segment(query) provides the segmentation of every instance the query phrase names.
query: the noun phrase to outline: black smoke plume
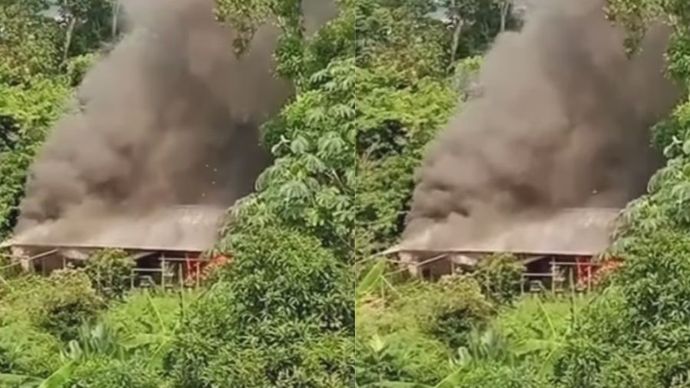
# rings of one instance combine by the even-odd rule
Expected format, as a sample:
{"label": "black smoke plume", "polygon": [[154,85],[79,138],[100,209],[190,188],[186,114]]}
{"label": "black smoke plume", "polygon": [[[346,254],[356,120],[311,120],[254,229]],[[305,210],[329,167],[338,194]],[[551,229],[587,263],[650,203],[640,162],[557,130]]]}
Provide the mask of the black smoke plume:
{"label": "black smoke plume", "polygon": [[501,34],[486,57],[480,76],[481,95],[465,104],[433,144],[420,170],[405,235],[408,239],[434,226],[438,232],[431,236],[430,245],[447,244],[449,239],[481,239],[498,232],[516,219],[534,216],[547,217],[559,209],[578,207],[623,207],[627,201],[644,192],[648,178],[659,165],[661,156],[650,146],[650,127],[672,108],[678,96],[677,88],[664,75],[664,55],[669,33],[664,27],[654,28],[643,43],[641,53],[631,58],[626,55],[624,44],[625,32],[605,19],[602,0],[554,0],[542,2],[527,15],[522,31]]}
{"label": "black smoke plume", "polygon": [[[268,26],[260,29],[252,41],[249,51],[237,58],[231,45],[237,34],[215,21],[212,0],[124,0],[126,35],[86,76],[77,93],[82,106],[79,112],[65,117],[51,131],[46,143],[32,167],[16,233],[21,235],[39,225],[47,235],[86,239],[100,226],[106,227],[113,218],[140,217],[174,205],[205,205],[225,208],[253,190],[256,177],[270,162],[270,154],[260,145],[259,126],[276,113],[293,93],[291,85],[275,76],[273,55],[279,30]],[[334,14],[335,7],[311,6],[309,0],[305,6],[307,28],[313,30]]]}

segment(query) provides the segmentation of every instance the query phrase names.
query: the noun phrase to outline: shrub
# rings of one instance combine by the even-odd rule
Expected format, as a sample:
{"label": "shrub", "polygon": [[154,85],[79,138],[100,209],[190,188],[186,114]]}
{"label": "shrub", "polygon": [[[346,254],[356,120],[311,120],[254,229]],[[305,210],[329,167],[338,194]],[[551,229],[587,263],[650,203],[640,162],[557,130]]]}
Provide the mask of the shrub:
{"label": "shrub", "polygon": [[453,370],[450,361],[452,354],[444,343],[411,327],[410,329],[376,335],[370,337],[357,333],[357,340],[355,364],[357,384],[363,386],[383,381],[404,382],[416,382],[422,384],[434,384]]}
{"label": "shrub", "polygon": [[0,326],[21,323],[44,330],[66,341],[75,337],[77,329],[82,323],[93,320],[103,303],[91,286],[89,278],[80,270],[66,269],[53,272],[49,278],[34,277],[20,278],[11,283],[11,290],[0,301]]}
{"label": "shrub", "polygon": [[123,251],[119,250],[101,250],[93,255],[87,260],[85,268],[86,273],[89,277],[94,288],[102,295],[106,298],[112,298],[121,297],[130,286],[131,272],[135,265],[135,261]]}
{"label": "shrub", "polygon": [[520,293],[522,274],[524,267],[513,254],[495,254],[486,257],[479,261],[476,271],[473,275],[477,280],[484,294],[493,301],[500,304],[511,303]]}
{"label": "shrub", "polygon": [[68,341],[75,338],[81,325],[94,320],[100,307],[102,307],[102,301],[91,286],[90,280],[84,272],[79,270],[65,269],[56,271],[49,277],[47,287],[42,290],[42,306],[44,310],[44,314],[38,323],[50,333],[64,341]]}
{"label": "shrub", "polygon": [[315,239],[276,225],[264,228],[251,234],[238,233],[231,237],[235,261],[233,265],[224,269],[219,281],[192,306],[176,336],[174,346],[166,361],[176,386],[191,387],[231,386],[236,387],[328,387],[345,386],[353,373],[347,355],[350,348],[349,338],[352,334],[353,310],[352,297],[354,293],[349,273],[339,261]]}
{"label": "shrub", "polygon": [[205,372],[206,386],[263,387],[343,387],[353,378],[352,362],[353,346],[350,338],[339,334],[321,335],[311,328],[296,326],[274,333],[274,338],[277,334],[286,336],[290,339],[273,348],[261,343],[261,338],[257,336],[250,339],[258,344],[254,347],[245,345],[237,349],[227,346],[222,347]]}
{"label": "shrub", "polygon": [[456,353],[457,348],[467,344],[468,337],[474,328],[484,326],[493,312],[493,307],[482,294],[476,280],[467,276],[453,276],[436,283],[420,282],[407,283],[398,287],[387,300],[373,300],[368,303],[361,303],[357,308],[356,333],[357,345],[357,381],[359,385],[373,384],[383,381],[403,381],[427,384],[435,384],[453,370],[449,361]]}
{"label": "shrub", "polygon": [[690,238],[685,233],[660,231],[656,234],[640,237],[625,247],[624,255],[626,262],[612,278],[612,285],[583,314],[582,318],[576,321],[576,327],[569,339],[566,350],[557,362],[555,370],[557,380],[563,387],[612,387],[627,386],[668,387],[677,384],[687,384],[687,371],[690,365],[687,349],[690,344],[690,329],[686,326],[690,318],[690,263],[687,259],[690,255]]}
{"label": "shrub", "polygon": [[0,326],[0,368],[0,373],[7,373],[37,376],[50,374],[60,362],[61,343],[53,336],[23,322],[18,322],[10,325]]}
{"label": "shrub", "polygon": [[457,348],[466,344],[466,335],[474,328],[481,326],[489,319],[493,312],[493,306],[484,298],[476,281],[470,277],[460,276],[444,277],[438,284],[425,284],[421,287],[422,291],[419,296],[410,300],[410,308],[416,305],[414,315],[423,329],[446,343],[452,348]]}
{"label": "shrub", "polygon": [[7,280],[13,278],[21,274],[21,268],[17,263],[12,260],[11,256],[2,249],[0,249],[0,298],[2,295],[3,289],[7,287]]}
{"label": "shrub", "polygon": [[357,332],[366,335],[416,328],[430,335],[438,334],[437,339],[449,342],[441,333],[452,317],[456,319],[455,325],[447,330],[455,332],[465,330],[486,321],[494,311],[493,305],[485,299],[477,283],[472,277],[461,275],[444,277],[441,281],[435,283],[419,281],[406,283],[398,286],[392,294],[385,300],[374,300],[370,303],[362,304],[358,310]]}
{"label": "shrub", "polygon": [[552,385],[538,373],[539,365],[525,363],[520,365],[508,365],[491,362],[483,362],[481,363],[475,363],[457,372],[452,380],[452,386],[458,387],[469,388],[502,387],[500,388],[551,388]]}
{"label": "shrub", "polygon": [[164,381],[156,371],[147,367],[149,361],[145,358],[135,358],[125,361],[103,356],[96,356],[79,362],[73,371],[66,386],[73,388],[162,388],[166,386]]}
{"label": "shrub", "polygon": [[49,278],[31,276],[12,279],[7,287],[7,291],[0,299],[0,351],[13,366],[13,373],[20,373],[32,375],[46,375],[51,373],[60,362],[60,352],[64,341],[68,341],[76,337],[82,324],[93,320],[102,304],[95,292],[91,287],[89,279],[82,271],[70,270],[55,271]]}
{"label": "shrub", "polygon": [[109,309],[102,314],[101,321],[108,326],[113,328],[122,337],[131,337],[135,335],[152,334],[161,334],[175,328],[186,306],[192,303],[197,298],[198,292],[190,291],[152,293],[147,290],[135,290],[120,301],[111,305]]}
{"label": "shrub", "polygon": [[353,283],[349,272],[329,250],[323,248],[319,240],[281,226],[275,226],[251,233],[239,233],[232,237],[232,245],[235,261],[227,270],[224,280],[231,284],[231,292],[242,302],[236,306],[235,319],[239,319],[241,324],[269,319],[274,320],[297,320],[313,322],[326,330],[337,330],[352,327],[354,316],[352,299],[353,295]]}

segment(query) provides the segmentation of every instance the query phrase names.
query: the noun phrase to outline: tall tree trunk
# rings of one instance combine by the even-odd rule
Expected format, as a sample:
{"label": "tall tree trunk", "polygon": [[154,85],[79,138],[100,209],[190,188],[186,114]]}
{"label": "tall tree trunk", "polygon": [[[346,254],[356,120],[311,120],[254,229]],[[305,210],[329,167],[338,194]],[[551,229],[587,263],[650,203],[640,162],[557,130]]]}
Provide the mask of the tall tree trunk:
{"label": "tall tree trunk", "polygon": [[112,21],[112,38],[114,41],[117,36],[118,28],[118,18],[120,10],[120,1],[118,0],[113,0]]}
{"label": "tall tree trunk", "polygon": [[501,2],[500,9],[500,32],[504,32],[506,28],[507,20],[511,7],[511,1],[509,0],[504,0]]}
{"label": "tall tree trunk", "polygon": [[457,52],[459,46],[460,38],[464,24],[464,20],[458,16],[458,21],[457,21],[453,35],[451,50],[451,63],[455,63]]}
{"label": "tall tree trunk", "polygon": [[64,65],[67,61],[69,55],[69,51],[71,47],[73,33],[76,26],[77,20],[76,16],[71,16],[66,34],[65,44],[63,50],[63,55],[62,62]]}

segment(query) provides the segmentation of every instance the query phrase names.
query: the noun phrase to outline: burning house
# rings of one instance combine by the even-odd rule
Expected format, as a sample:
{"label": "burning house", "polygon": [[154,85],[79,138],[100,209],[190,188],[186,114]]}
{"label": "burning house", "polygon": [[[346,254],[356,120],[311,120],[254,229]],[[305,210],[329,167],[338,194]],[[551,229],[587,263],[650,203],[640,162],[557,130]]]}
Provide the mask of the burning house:
{"label": "burning house", "polygon": [[213,247],[225,212],[223,208],[204,206],[176,206],[139,216],[129,216],[111,217],[105,222],[94,221],[88,228],[79,228],[90,232],[75,234],[59,228],[59,224],[43,224],[28,230],[1,244],[0,248],[10,248],[13,258],[27,271],[48,275],[53,271],[70,265],[79,266],[95,251],[105,249],[117,249],[127,252],[137,263],[132,275],[132,286],[160,285],[164,286],[198,284],[207,265],[225,263],[228,259],[222,256],[206,257],[203,253]]}
{"label": "burning house", "polygon": [[556,290],[563,284],[568,283],[584,287],[591,286],[601,265],[593,260],[608,248],[615,221],[619,214],[619,209],[601,208],[578,208],[563,210],[550,217],[542,217],[524,220],[481,239],[465,239],[459,235],[454,238],[435,239],[434,235],[442,232],[443,225],[437,225],[428,229],[414,238],[406,240],[382,253],[408,269],[412,275],[430,279],[436,279],[442,276],[470,269],[480,260],[487,255],[502,253],[512,254],[524,264],[523,285],[530,287],[542,286]]}
{"label": "burning house", "polygon": [[[609,236],[619,209],[646,192],[650,176],[662,166],[664,158],[656,147],[650,147],[650,127],[668,114],[681,96],[678,85],[664,75],[664,53],[668,48],[669,29],[662,25],[652,25],[639,43],[640,51],[631,57],[625,50],[626,30],[609,22],[602,12],[602,0],[551,1],[528,8],[521,29],[500,34],[484,57],[476,81],[482,93],[466,99],[429,146],[422,162],[415,172],[415,187],[406,217],[402,243],[387,252],[419,275],[433,278],[465,266],[471,266],[487,254],[511,253],[526,265],[525,284],[538,283],[555,289],[572,279],[591,279],[597,267],[591,260],[609,247]],[[654,90],[654,99],[641,99],[637,97],[641,90]]]}

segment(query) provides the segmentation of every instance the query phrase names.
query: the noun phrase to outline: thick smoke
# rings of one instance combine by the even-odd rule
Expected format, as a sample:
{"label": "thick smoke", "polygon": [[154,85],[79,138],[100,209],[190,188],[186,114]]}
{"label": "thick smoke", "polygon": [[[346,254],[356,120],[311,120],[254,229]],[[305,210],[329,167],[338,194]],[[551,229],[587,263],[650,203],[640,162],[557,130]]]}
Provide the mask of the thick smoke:
{"label": "thick smoke", "polygon": [[601,0],[555,0],[543,2],[527,15],[522,31],[502,34],[486,57],[480,77],[481,95],[465,104],[434,144],[422,166],[408,219],[406,238],[411,238],[434,225],[436,231],[428,242],[432,245],[447,244],[460,237],[464,240],[480,239],[499,232],[509,224],[524,217],[539,216],[549,217],[556,209],[576,207],[620,207],[644,191],[648,179],[659,163],[659,156],[650,146],[649,127],[671,109],[677,97],[676,87],[663,75],[664,57],[668,35],[664,27],[653,30],[643,44],[641,53],[629,59],[624,50],[624,32],[606,21]]}
{"label": "thick smoke", "polygon": [[[256,177],[270,162],[269,154],[259,145],[259,126],[278,111],[292,93],[292,87],[275,76],[272,56],[278,35],[278,30],[266,27],[259,30],[248,53],[238,59],[232,51],[233,32],[214,21],[212,0],[125,0],[124,5],[129,32],[110,53],[88,73],[79,91],[79,100],[84,103],[80,112],[65,118],[54,128],[32,169],[17,229],[18,234],[40,225],[51,229],[49,234],[88,239],[96,223],[106,227],[111,217],[148,214],[170,206],[189,204],[225,207],[252,191]],[[332,5],[326,12],[322,6],[306,19],[313,28],[334,13]]]}

